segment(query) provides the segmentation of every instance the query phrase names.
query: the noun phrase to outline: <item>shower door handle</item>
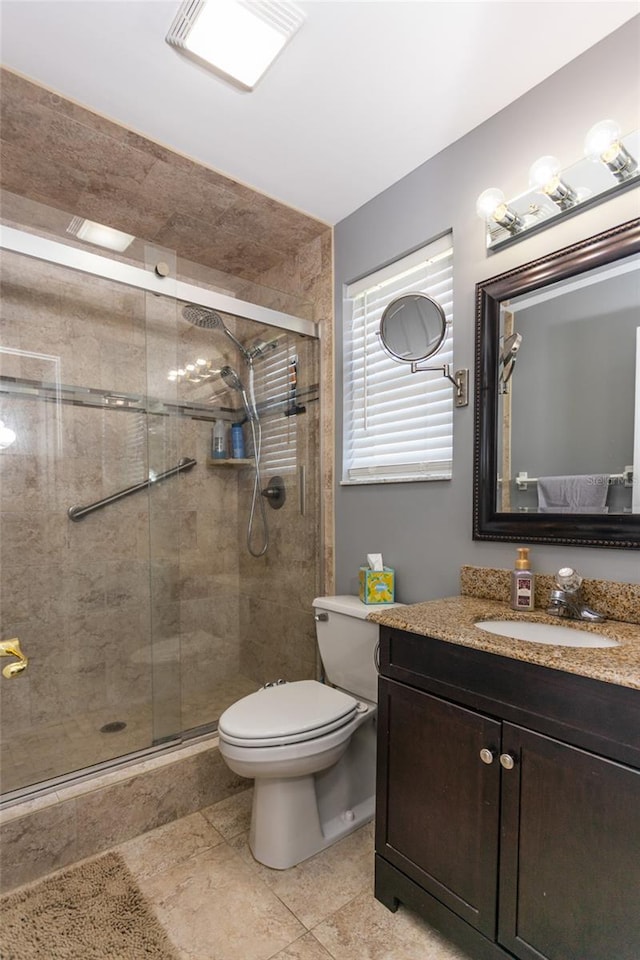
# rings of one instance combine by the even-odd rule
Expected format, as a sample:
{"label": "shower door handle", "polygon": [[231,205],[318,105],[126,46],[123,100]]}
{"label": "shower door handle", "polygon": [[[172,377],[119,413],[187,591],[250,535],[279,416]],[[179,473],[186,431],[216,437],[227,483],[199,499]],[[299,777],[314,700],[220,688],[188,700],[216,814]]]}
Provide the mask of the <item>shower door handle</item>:
{"label": "shower door handle", "polygon": [[23,653],[20,646],[20,642],[18,638],[14,638],[0,642],[0,657],[12,656],[17,658],[17,662],[6,665],[2,671],[3,676],[10,679],[16,676],[25,670],[28,664],[28,659]]}
{"label": "shower door handle", "polygon": [[299,512],[301,516],[305,516],[306,512],[306,469],[305,465],[300,465],[298,468],[298,483],[299,505]]}

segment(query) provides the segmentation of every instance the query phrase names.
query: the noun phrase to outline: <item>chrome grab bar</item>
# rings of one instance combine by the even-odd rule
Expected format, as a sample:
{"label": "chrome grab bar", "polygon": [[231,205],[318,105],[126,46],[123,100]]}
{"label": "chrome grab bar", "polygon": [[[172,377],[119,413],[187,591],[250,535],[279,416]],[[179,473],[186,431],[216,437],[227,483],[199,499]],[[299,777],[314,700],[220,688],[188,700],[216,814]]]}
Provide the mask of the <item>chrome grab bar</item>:
{"label": "chrome grab bar", "polygon": [[152,485],[189,469],[196,465],[197,461],[191,458],[182,458],[177,466],[164,472],[107,497],[90,505],[70,507],[67,512],[70,519],[75,522],[79,521],[92,512],[132,494],[148,488]]}

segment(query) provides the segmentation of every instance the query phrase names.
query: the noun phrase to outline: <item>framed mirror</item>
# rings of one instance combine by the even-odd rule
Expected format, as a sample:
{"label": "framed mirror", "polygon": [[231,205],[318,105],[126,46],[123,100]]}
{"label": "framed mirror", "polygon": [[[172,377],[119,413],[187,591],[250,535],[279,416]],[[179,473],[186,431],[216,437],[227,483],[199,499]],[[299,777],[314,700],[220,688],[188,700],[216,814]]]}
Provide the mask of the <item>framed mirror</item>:
{"label": "framed mirror", "polygon": [[380,337],[383,347],[393,359],[415,365],[428,359],[438,352],[446,336],[446,319],[444,311],[438,302],[423,293],[413,292],[396,298],[389,303],[383,312],[380,325]]}
{"label": "framed mirror", "polygon": [[476,386],[474,440],[473,539],[576,544],[617,548],[640,548],[640,218],[480,283],[476,287]]}

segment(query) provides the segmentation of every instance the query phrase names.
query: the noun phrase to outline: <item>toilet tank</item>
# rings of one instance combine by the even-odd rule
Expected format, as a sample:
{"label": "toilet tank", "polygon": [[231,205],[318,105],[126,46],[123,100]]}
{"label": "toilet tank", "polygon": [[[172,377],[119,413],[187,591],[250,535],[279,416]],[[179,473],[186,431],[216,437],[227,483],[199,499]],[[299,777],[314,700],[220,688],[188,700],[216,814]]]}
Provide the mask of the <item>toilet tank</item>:
{"label": "toilet tank", "polygon": [[317,597],[313,602],[316,624],[317,641],[326,677],[329,682],[354,696],[377,702],[377,670],[375,662],[375,655],[379,634],[379,625],[365,620],[371,608],[353,596]]}

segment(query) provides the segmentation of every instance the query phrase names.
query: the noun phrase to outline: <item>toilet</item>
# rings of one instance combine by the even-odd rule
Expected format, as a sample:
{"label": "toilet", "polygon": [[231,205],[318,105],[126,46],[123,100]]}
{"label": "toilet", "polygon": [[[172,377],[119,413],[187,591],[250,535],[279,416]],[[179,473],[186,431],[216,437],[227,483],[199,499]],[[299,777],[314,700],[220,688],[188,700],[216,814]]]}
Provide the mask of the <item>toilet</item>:
{"label": "toilet", "polygon": [[314,599],[317,640],[327,683],[308,680],[272,684],[237,701],[221,715],[218,728],[220,753],[232,772],[255,780],[249,844],[255,860],[275,869],[289,868],[327,847],[373,818],[375,801],[375,772],[377,692],[376,649],[380,627],[365,619],[370,609],[354,596],[334,596]]}

